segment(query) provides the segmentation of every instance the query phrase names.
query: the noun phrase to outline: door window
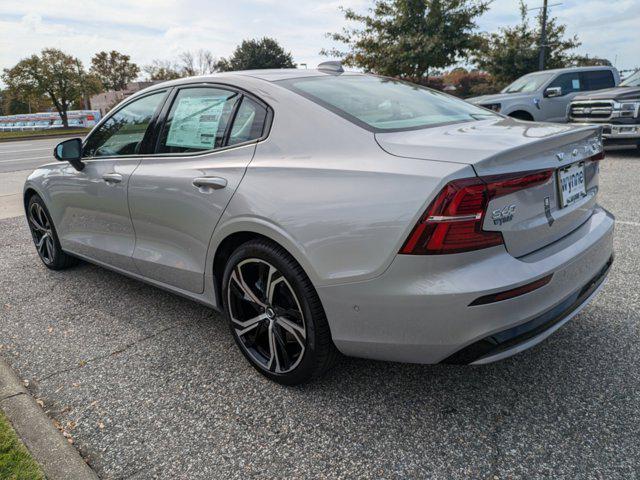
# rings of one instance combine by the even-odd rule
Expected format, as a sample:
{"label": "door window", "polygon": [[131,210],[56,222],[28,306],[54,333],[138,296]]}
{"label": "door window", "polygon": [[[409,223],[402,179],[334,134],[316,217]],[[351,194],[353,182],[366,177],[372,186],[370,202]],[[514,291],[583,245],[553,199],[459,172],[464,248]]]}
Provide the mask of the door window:
{"label": "door window", "polygon": [[261,137],[263,133],[267,116],[267,109],[248,97],[243,97],[242,102],[236,114],[229,138],[228,145],[233,145],[257,139]]}
{"label": "door window", "polygon": [[596,90],[615,87],[615,82],[612,71],[606,70],[600,70],[598,71],[589,71],[583,73],[583,77],[586,81],[588,90]]}
{"label": "door window", "polygon": [[225,134],[235,106],[241,95],[236,92],[217,88],[203,87],[181,89],[175,97],[161,134],[159,153],[172,153],[195,152],[215,149],[225,145]]}
{"label": "door window", "polygon": [[138,153],[148,127],[155,113],[164,100],[166,92],[162,91],[141,98],[130,103],[113,114],[86,140],[83,152],[83,157],[91,157],[133,155]]}
{"label": "door window", "polygon": [[547,88],[554,87],[561,87],[562,91],[562,96],[570,93],[578,92],[585,89],[579,72],[572,72],[559,75]]}

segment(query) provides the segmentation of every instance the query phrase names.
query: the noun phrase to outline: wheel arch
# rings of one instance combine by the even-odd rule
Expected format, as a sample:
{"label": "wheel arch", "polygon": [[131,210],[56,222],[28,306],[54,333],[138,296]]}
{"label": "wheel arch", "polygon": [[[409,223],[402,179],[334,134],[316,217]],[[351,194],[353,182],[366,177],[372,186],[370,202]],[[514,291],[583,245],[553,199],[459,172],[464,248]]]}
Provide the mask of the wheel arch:
{"label": "wheel arch", "polygon": [[535,118],[533,114],[527,110],[522,108],[517,108],[507,114],[510,117],[523,120],[531,121],[535,121]]}
{"label": "wheel arch", "polygon": [[27,207],[31,198],[35,195],[39,195],[40,196],[36,189],[31,186],[27,186],[24,191],[23,194],[23,202],[25,209],[25,211]]}
{"label": "wheel arch", "polygon": [[221,301],[222,279],[227,259],[239,246],[251,240],[262,239],[269,241],[283,248],[300,265],[316,290],[318,283],[318,277],[315,270],[306,259],[301,248],[284,232],[266,222],[246,219],[234,222],[230,225],[226,225],[216,231],[212,239],[210,250],[212,254],[211,268],[214,292],[217,305],[221,307]]}

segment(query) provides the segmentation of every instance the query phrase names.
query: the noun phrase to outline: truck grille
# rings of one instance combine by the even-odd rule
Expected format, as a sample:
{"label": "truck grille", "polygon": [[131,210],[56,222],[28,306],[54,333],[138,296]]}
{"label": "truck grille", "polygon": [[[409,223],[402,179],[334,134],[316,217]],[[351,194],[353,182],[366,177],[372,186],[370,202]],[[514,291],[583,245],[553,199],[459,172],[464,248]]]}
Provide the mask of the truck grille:
{"label": "truck grille", "polygon": [[570,119],[583,122],[593,121],[597,122],[609,120],[611,118],[613,110],[613,101],[576,101],[571,104],[569,113]]}

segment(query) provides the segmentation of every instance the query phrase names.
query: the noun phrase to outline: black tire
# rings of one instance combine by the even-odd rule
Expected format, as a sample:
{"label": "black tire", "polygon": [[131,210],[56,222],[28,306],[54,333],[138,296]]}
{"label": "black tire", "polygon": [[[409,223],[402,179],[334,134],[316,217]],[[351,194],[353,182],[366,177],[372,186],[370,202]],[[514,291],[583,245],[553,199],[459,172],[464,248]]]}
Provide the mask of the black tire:
{"label": "black tire", "polygon": [[[300,266],[283,248],[267,240],[253,240],[239,246],[230,257],[225,267],[222,288],[223,304],[231,333],[242,353],[252,366],[267,378],[284,385],[297,385],[321,376],[335,364],[339,354],[333,343],[328,323],[319,298],[308,277]],[[238,325],[241,320],[245,325]],[[262,320],[254,321],[263,316]]]}
{"label": "black tire", "polygon": [[29,200],[27,207],[27,219],[37,252],[41,260],[46,267],[53,270],[62,270],[77,265],[80,261],[76,258],[71,256],[62,250],[57,233],[50,214],[43,200],[35,193]]}

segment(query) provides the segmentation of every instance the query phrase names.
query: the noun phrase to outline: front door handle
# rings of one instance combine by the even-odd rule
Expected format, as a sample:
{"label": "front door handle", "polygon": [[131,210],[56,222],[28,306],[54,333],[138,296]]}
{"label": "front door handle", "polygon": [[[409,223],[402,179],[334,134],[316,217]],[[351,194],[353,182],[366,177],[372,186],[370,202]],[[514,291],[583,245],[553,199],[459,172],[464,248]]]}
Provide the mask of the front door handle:
{"label": "front door handle", "polygon": [[227,180],[223,178],[219,177],[208,176],[206,177],[198,177],[193,180],[193,185],[198,188],[206,187],[214,189],[220,189],[225,188],[227,184]]}
{"label": "front door handle", "polygon": [[102,175],[102,178],[105,182],[110,183],[118,183],[122,182],[123,178],[122,175],[115,173],[108,173]]}

